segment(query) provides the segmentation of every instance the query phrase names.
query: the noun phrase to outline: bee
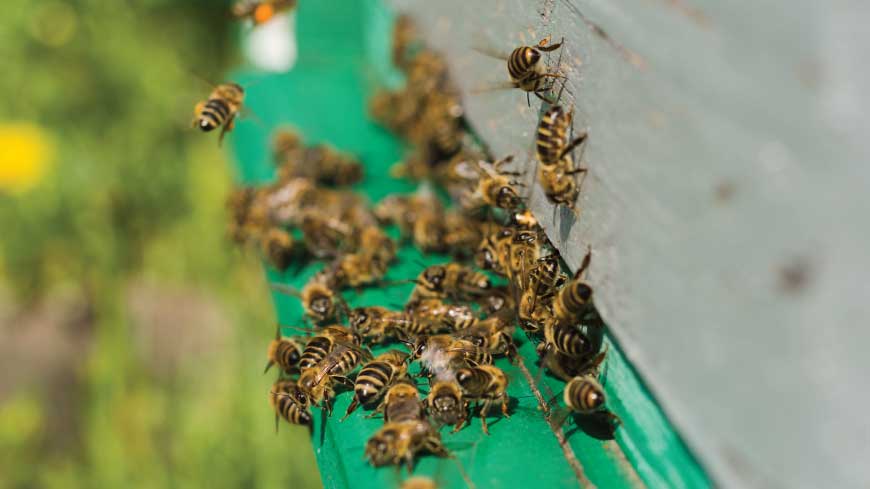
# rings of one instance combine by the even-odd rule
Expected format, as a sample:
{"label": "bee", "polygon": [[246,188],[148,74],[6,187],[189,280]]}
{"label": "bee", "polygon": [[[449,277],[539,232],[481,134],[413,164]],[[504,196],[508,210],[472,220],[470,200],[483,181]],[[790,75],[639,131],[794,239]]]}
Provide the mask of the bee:
{"label": "bee", "polygon": [[595,347],[591,339],[576,326],[560,323],[553,319],[544,323],[544,340],[540,351],[546,355],[554,351],[573,357],[584,357],[589,355],[594,351]]}
{"label": "bee", "polygon": [[353,331],[366,339],[369,344],[380,344],[391,338],[404,337],[404,329],[415,330],[414,319],[402,311],[394,311],[378,306],[355,308],[349,312],[349,322]]}
{"label": "bee", "polygon": [[431,387],[428,395],[426,401],[427,410],[437,422],[455,426],[454,432],[460,430],[467,416],[468,407],[461,390],[455,380],[437,381]]}
{"label": "bee", "polygon": [[493,356],[482,348],[468,340],[456,338],[446,335],[418,336],[416,340],[409,344],[412,353],[409,357],[410,361],[417,360],[421,362],[423,373],[438,380],[452,379],[455,370],[469,365],[488,365],[493,363]]}
{"label": "bee", "polygon": [[580,190],[574,175],[586,170],[576,170],[571,168],[567,168],[566,165],[558,165],[554,167],[547,167],[542,165],[538,167],[537,177],[543,191],[548,201],[555,205],[562,205],[574,211]]}
{"label": "bee", "polygon": [[340,152],[328,145],[320,144],[304,148],[293,147],[293,139],[286,135],[278,142],[283,143],[279,171],[279,180],[285,180],[300,177],[309,178],[320,184],[334,186],[344,186],[353,184],[361,180],[363,176],[362,164],[353,156]]}
{"label": "bee", "polygon": [[365,450],[365,456],[373,466],[377,467],[385,465],[398,465],[405,464],[409,472],[413,471],[415,456],[420,452],[427,452],[442,457],[450,457],[449,453],[442,443],[440,435],[426,420],[413,420],[411,421],[385,423],[367,442]]}
{"label": "bee", "polygon": [[489,221],[481,221],[470,217],[456,210],[450,210],[443,217],[443,226],[444,230],[443,241],[444,248],[455,256],[462,257],[468,257],[474,254],[484,236],[492,230],[496,223]]}
{"label": "bee", "polygon": [[326,273],[317,273],[309,280],[300,292],[292,287],[282,284],[275,283],[271,284],[272,288],[279,292],[296,297],[301,300],[305,316],[310,319],[316,324],[321,324],[336,319],[341,315],[347,316],[349,308],[340,294],[336,292],[332,284],[333,279]]}
{"label": "bee", "polygon": [[307,426],[311,429],[312,425],[312,418],[310,413],[304,404],[299,404],[297,396],[300,395],[296,382],[292,380],[278,380],[271,388],[269,394],[269,401],[275,413],[275,418],[276,432],[278,428],[279,417],[284,418],[288,423]]}
{"label": "bee", "polygon": [[486,418],[490,408],[494,404],[500,404],[503,416],[509,419],[508,406],[508,397],[506,391],[508,383],[507,377],[501,369],[490,365],[482,365],[480,366],[460,369],[456,373],[456,381],[459,385],[465,398],[481,404],[480,411],[483,433],[489,434]]}
{"label": "bee", "polygon": [[593,375],[588,374],[572,378],[565,386],[563,393],[563,399],[566,405],[575,412],[583,414],[590,414],[599,411],[603,409],[606,401],[605,393],[603,388]]}
{"label": "bee", "polygon": [[538,124],[535,141],[537,160],[541,165],[551,167],[564,163],[565,159],[574,149],[587,141],[588,133],[584,131],[575,138],[569,141],[569,134],[573,119],[573,111],[566,111],[561,105],[554,105],[545,112]]}
{"label": "bee", "polygon": [[440,250],[443,246],[443,230],[444,210],[443,205],[429,186],[421,186],[419,191],[411,195],[391,195],[382,200],[374,209],[374,214],[381,223],[396,225],[399,229],[401,236],[405,239],[411,238],[418,247],[425,251],[433,251]]}
{"label": "bee", "polygon": [[512,358],[518,353],[512,337],[513,327],[504,314],[490,317],[484,320],[478,321],[477,324],[468,328],[458,331],[455,336],[457,339],[466,340],[492,355],[507,355]]}
{"label": "bee", "polygon": [[264,372],[265,374],[272,366],[277,364],[285,373],[289,374],[298,371],[299,365],[302,355],[303,347],[297,339],[293,338],[283,338],[280,333],[280,326],[277,326],[275,338],[270,343],[267,349],[267,356],[268,360]]}
{"label": "bee", "polygon": [[[471,200],[472,203],[481,202],[492,207],[509,210],[518,209],[524,202],[515,187],[522,186],[522,183],[509,177],[523,175],[518,172],[508,172],[501,169],[504,164],[509,164],[513,159],[512,155],[490,164],[484,161],[479,162],[482,173],[478,181],[478,185]],[[476,207],[476,204],[466,204]]]}
{"label": "bee", "polygon": [[391,239],[378,226],[368,226],[361,231],[360,242],[364,243],[364,247],[356,253],[348,254],[341,257],[333,264],[332,271],[335,287],[359,287],[379,281],[385,276],[388,266],[396,256],[396,243]]}
{"label": "bee", "polygon": [[476,323],[477,318],[471,308],[465,305],[448,304],[438,299],[418,299],[408,303],[405,310],[408,315],[414,318],[416,329],[405,328],[406,337],[411,337],[423,334],[434,334],[446,331],[456,331],[468,328]]}
{"label": "bee", "polygon": [[366,358],[370,358],[370,354],[366,351],[354,346],[345,344],[338,344],[318,364],[313,367],[302,370],[301,374],[297,382],[297,386],[306,399],[305,405],[323,405],[331,415],[332,409],[332,400],[335,394],[333,386],[336,381],[353,388],[354,384],[346,375],[351,372]]}
{"label": "bee", "polygon": [[264,234],[261,239],[261,251],[266,258],[278,271],[285,271],[293,260],[295,250],[294,245],[295,241],[291,234],[287,231],[278,227],[270,227]]}
{"label": "bee", "polygon": [[354,385],[354,397],[342,420],[347,418],[359,405],[371,406],[383,396],[386,390],[392,386],[397,380],[405,377],[407,372],[407,365],[405,361],[409,354],[396,350],[391,350],[377,356],[362,367],[356,378]]}
{"label": "bee", "polygon": [[580,357],[568,355],[557,351],[552,351],[547,354],[545,353],[546,343],[542,342],[537,345],[536,349],[541,359],[541,367],[545,368],[558,378],[566,382],[577,376],[586,375],[590,373],[596,372],[606,356],[606,350],[591,357]]}
{"label": "bee", "polygon": [[494,286],[491,291],[485,295],[477,299],[477,302],[480,307],[480,311],[488,315],[493,315],[505,311],[513,311],[516,307],[516,303],[508,285]]}
{"label": "bee", "polygon": [[236,117],[242,106],[244,98],[244,89],[236,83],[225,83],[216,86],[211,93],[206,101],[199,102],[194,109],[195,117],[192,125],[204,132],[209,132],[218,127],[222,128],[219,138],[219,144],[223,139],[225,133],[232,131]]}
{"label": "bee", "polygon": [[244,187],[237,189],[230,193],[226,205],[230,219],[228,226],[228,234],[233,241],[240,244],[244,244],[254,238],[260,238],[263,229],[267,227],[268,219],[268,213],[264,204],[264,193],[259,189],[251,187]]}
{"label": "bee", "polygon": [[539,229],[539,223],[529,208],[524,210],[515,212],[510,214],[508,225],[517,229],[532,230]]}
{"label": "bee", "polygon": [[256,26],[267,22],[279,13],[295,8],[297,4],[297,0],[239,0],[233,6],[231,12],[234,17],[238,19],[250,19]]}
{"label": "bee", "polygon": [[475,271],[469,267],[458,263],[450,263],[443,265],[432,265],[423,270],[415,281],[416,285],[411,296],[411,302],[417,299],[432,298],[442,299],[447,298],[458,300],[466,300],[484,295],[491,289],[492,285],[488,277],[482,273]]}
{"label": "bee", "polygon": [[324,328],[316,335],[308,339],[302,351],[298,364],[300,370],[306,370],[314,367],[327,357],[330,352],[339,344],[344,344],[356,346],[360,345],[361,341],[358,335],[344,327],[339,325],[333,325]]}
{"label": "bee", "polygon": [[416,386],[410,380],[406,379],[396,383],[391,387],[387,391],[380,406],[377,408],[376,412],[383,412],[385,422],[399,422],[425,419],[425,405],[419,396],[419,392]]}
{"label": "bee", "polygon": [[526,92],[528,102],[528,94],[532,93],[542,100],[551,103],[553,102],[541,94],[550,89],[552,84],[546,82],[546,78],[565,78],[561,74],[548,72],[546,67],[542,60],[542,52],[552,52],[562,47],[563,41],[551,45],[549,36],[540,41],[536,46],[522,46],[513,50],[507,60],[508,73],[514,86]]}
{"label": "bee", "polygon": [[550,306],[559,288],[567,278],[562,274],[557,255],[553,254],[538,259],[536,265],[529,273],[521,294],[517,312],[521,323],[525,325],[527,331],[540,329],[535,325],[545,322],[551,315]]}
{"label": "bee", "polygon": [[594,306],[593,299],[593,290],[590,284],[583,279],[591,262],[591,248],[586,254],[577,271],[571,280],[560,288],[552,304],[553,314],[557,322],[565,324],[573,323],[596,327],[603,326],[603,321]]}
{"label": "bee", "polygon": [[277,130],[273,133],[271,143],[272,155],[274,164],[279,167],[288,161],[299,159],[302,150],[304,146],[301,136],[293,129],[286,128]]}

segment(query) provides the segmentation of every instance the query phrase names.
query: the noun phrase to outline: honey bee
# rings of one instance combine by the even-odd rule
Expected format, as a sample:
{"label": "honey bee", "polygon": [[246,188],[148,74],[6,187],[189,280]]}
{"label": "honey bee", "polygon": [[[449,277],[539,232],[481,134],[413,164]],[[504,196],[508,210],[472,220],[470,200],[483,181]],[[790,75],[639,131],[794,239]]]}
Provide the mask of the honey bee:
{"label": "honey bee", "polygon": [[370,407],[384,395],[385,391],[393,385],[397,380],[405,377],[407,372],[407,365],[405,361],[409,354],[396,350],[391,350],[377,356],[362,367],[356,378],[354,385],[354,397],[342,420],[347,418],[359,405]]}
{"label": "honey bee", "polygon": [[226,132],[232,131],[236,117],[242,106],[244,98],[244,89],[236,83],[225,83],[216,86],[206,100],[198,103],[194,108],[195,117],[192,125],[204,132],[209,132],[218,127],[222,128],[219,138],[220,145]]}
{"label": "honey bee", "polygon": [[378,226],[370,226],[362,230],[361,242],[365,243],[365,247],[356,253],[347,254],[338,258],[331,267],[331,272],[334,280],[332,283],[334,288],[345,287],[359,287],[377,282],[385,276],[389,263],[393,261],[396,254],[396,245]]}
{"label": "honey bee", "polygon": [[446,331],[456,331],[468,328],[476,323],[477,319],[470,307],[464,305],[448,304],[438,299],[419,299],[407,303],[405,311],[415,320],[416,329],[405,328],[406,337],[410,337],[427,334],[434,334]]}
{"label": "honey bee", "polygon": [[455,256],[462,257],[469,257],[473,255],[481,242],[483,236],[488,234],[496,224],[492,222],[474,219],[456,210],[450,210],[443,217],[443,244],[445,249]]}
{"label": "honey bee", "polygon": [[542,100],[551,103],[553,102],[541,94],[551,89],[551,84],[546,82],[546,78],[565,78],[561,74],[548,72],[546,67],[542,61],[542,52],[551,52],[562,47],[563,41],[551,45],[549,36],[540,41],[536,46],[522,46],[513,50],[507,61],[508,73],[514,85],[527,93],[532,93]]}
{"label": "honey bee", "polygon": [[297,372],[302,355],[303,346],[300,345],[299,341],[293,338],[283,338],[280,333],[280,325],[276,331],[275,339],[271,341],[267,349],[267,356],[268,360],[264,372],[265,374],[272,366],[277,364],[286,374]]}
{"label": "honey bee", "polygon": [[273,153],[278,170],[279,182],[295,178],[309,178],[322,185],[339,186],[351,185],[361,180],[363,176],[363,169],[361,164],[355,157],[339,151],[328,145],[320,144],[304,147],[299,136],[292,132],[286,131],[279,131],[273,138]]}
{"label": "honey bee", "polygon": [[535,142],[537,159],[540,164],[546,166],[554,166],[563,163],[565,156],[570,154],[575,148],[585,143],[588,137],[588,133],[584,131],[572,140],[569,141],[569,134],[573,119],[573,110],[567,111],[561,105],[554,105],[545,112],[538,124]]}
{"label": "honey bee", "polygon": [[354,308],[349,315],[349,320],[352,330],[366,339],[368,343],[375,344],[382,343],[392,338],[404,339],[416,335],[422,329],[414,317],[402,311],[394,311],[378,306]]}
{"label": "honey bee", "polygon": [[527,331],[540,329],[536,325],[545,322],[551,315],[550,306],[559,288],[567,278],[562,274],[557,255],[553,254],[538,259],[536,265],[529,273],[520,297],[518,308],[518,316]]}
{"label": "honey bee", "polygon": [[343,298],[334,289],[331,283],[332,279],[325,274],[316,274],[306,284],[301,292],[287,285],[275,283],[270,285],[276,291],[299,298],[302,303],[305,316],[310,319],[316,324],[320,324],[337,319],[341,315],[347,316],[349,308]]}
{"label": "honey bee", "polygon": [[382,200],[374,209],[374,214],[381,223],[396,225],[404,239],[411,238],[415,244],[423,251],[438,251],[443,248],[444,222],[444,209],[442,204],[430,187],[422,185],[416,194],[408,195],[391,195]]}
{"label": "honey bee", "polygon": [[548,201],[555,205],[562,205],[574,211],[580,190],[574,175],[586,170],[576,170],[566,167],[566,165],[557,165],[553,167],[538,166],[537,179]]}
{"label": "honey bee", "polygon": [[588,374],[597,371],[606,356],[606,350],[591,357],[582,357],[572,356],[556,351],[552,351],[547,354],[544,351],[546,347],[544,342],[537,344],[537,351],[541,357],[541,367],[547,369],[552,374],[558,378],[566,382],[575,377]]}
{"label": "honey bee", "polygon": [[303,147],[302,137],[293,129],[286,128],[276,130],[272,136],[271,146],[273,161],[277,167],[289,160],[300,158],[300,154]]}
{"label": "honey bee", "polygon": [[518,352],[512,338],[513,328],[511,322],[507,320],[506,314],[492,316],[484,320],[478,321],[477,324],[468,328],[458,331],[455,336],[458,339],[466,340],[470,342],[474,345],[493,355],[507,355],[513,359]]}
{"label": "honey bee", "polygon": [[461,390],[458,384],[453,380],[448,381],[437,381],[431,387],[426,400],[427,410],[437,422],[448,425],[455,425],[454,432],[460,430],[467,416],[468,407]]}
{"label": "honey bee", "polygon": [[294,246],[295,240],[289,232],[283,229],[276,227],[272,227],[267,230],[261,239],[261,249],[268,262],[274,266],[278,271],[285,271],[293,260],[295,250]]}
{"label": "honey bee", "polygon": [[398,382],[388,389],[381,404],[375,412],[383,412],[385,422],[399,422],[425,419],[425,405],[419,396],[419,392],[415,384],[411,383],[410,379],[405,379]]}
{"label": "honey bee", "polygon": [[269,394],[269,401],[275,413],[275,418],[276,432],[278,429],[279,416],[291,424],[308,426],[310,430],[312,426],[312,418],[310,413],[304,404],[300,404],[297,398],[299,391],[296,382],[292,380],[278,380],[271,388]]}
{"label": "honey bee", "polygon": [[604,389],[592,375],[585,375],[572,378],[566,385],[563,392],[563,398],[566,405],[574,411],[583,414],[589,414],[603,409],[606,399]]}
{"label": "honey bee", "polygon": [[419,335],[415,341],[410,343],[411,354],[409,360],[419,360],[421,364],[423,373],[438,380],[449,380],[453,378],[455,370],[470,365],[488,365],[493,363],[493,356],[482,348],[467,340],[455,338],[447,334],[425,337]]}
{"label": "honey bee", "polygon": [[591,261],[591,250],[589,250],[573,278],[559,290],[552,304],[553,314],[556,320],[562,324],[577,323],[595,327],[603,325],[603,321],[594,306],[593,301],[593,289],[583,278]]}
{"label": "honey bee", "polygon": [[420,299],[433,298],[441,299],[448,298],[459,300],[467,300],[484,295],[491,289],[492,285],[488,277],[482,273],[475,271],[467,266],[455,262],[442,265],[432,265],[423,270],[415,281],[416,285],[412,293],[410,302]]}
{"label": "honey bee", "polygon": [[482,365],[480,366],[460,369],[456,373],[456,380],[460,387],[465,398],[472,402],[477,402],[481,404],[479,413],[481,418],[483,433],[489,434],[486,418],[490,408],[494,404],[500,404],[503,416],[509,419],[508,406],[508,397],[506,391],[508,383],[507,377],[501,369],[491,365]]}
{"label": "honey bee", "polygon": [[509,164],[513,159],[512,155],[490,164],[482,161],[478,163],[483,172],[478,181],[478,185],[470,202],[481,202],[492,207],[510,210],[516,209],[522,205],[523,201],[515,187],[522,186],[522,183],[509,177],[523,175],[518,172],[508,172],[501,169],[504,164]]}
{"label": "honey bee", "polygon": [[593,343],[588,336],[581,331],[578,327],[558,322],[554,320],[550,320],[544,323],[544,339],[540,352],[547,354],[554,351],[573,357],[585,357],[589,355],[594,351],[595,347]]}
{"label": "honey bee", "polygon": [[442,457],[450,457],[449,453],[442,443],[440,435],[426,420],[414,420],[410,421],[387,423],[368,439],[365,450],[365,456],[374,467],[405,464],[409,472],[413,471],[416,454],[420,452],[427,452]]}
{"label": "honey bee", "polygon": [[259,238],[263,229],[267,227],[268,215],[264,203],[263,192],[259,189],[251,187],[244,187],[237,189],[230,193],[226,205],[229,215],[228,234],[233,241],[240,244],[244,244],[254,238]]}
{"label": "honey bee", "polygon": [[357,346],[361,344],[360,337],[349,329],[339,325],[333,325],[324,328],[316,335],[308,339],[298,362],[300,371],[312,368],[319,364],[337,345],[342,344]]}
{"label": "honey bee", "polygon": [[267,22],[279,13],[295,8],[297,4],[297,0],[239,0],[233,6],[231,12],[234,17],[238,19],[250,19],[256,26]]}
{"label": "honey bee", "polygon": [[301,374],[297,382],[297,387],[306,400],[305,405],[323,405],[331,415],[332,409],[332,400],[335,394],[333,386],[336,381],[353,388],[354,384],[346,375],[354,370],[362,361],[371,356],[368,352],[352,345],[338,344],[318,364],[313,367],[302,370]]}

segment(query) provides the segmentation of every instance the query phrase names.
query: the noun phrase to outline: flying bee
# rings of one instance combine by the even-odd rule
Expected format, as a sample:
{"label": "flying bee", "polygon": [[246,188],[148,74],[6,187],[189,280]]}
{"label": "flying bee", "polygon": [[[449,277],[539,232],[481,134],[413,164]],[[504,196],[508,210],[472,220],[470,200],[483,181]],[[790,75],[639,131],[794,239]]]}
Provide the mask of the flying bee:
{"label": "flying bee", "polygon": [[483,433],[489,434],[486,418],[490,408],[494,404],[500,404],[503,416],[509,419],[508,406],[508,397],[506,391],[508,383],[507,377],[501,369],[490,365],[482,365],[476,367],[460,369],[456,373],[456,380],[460,387],[465,398],[481,404],[479,413],[481,418]]}
{"label": "flying bee", "polygon": [[281,336],[280,329],[280,325],[276,329],[275,339],[271,341],[267,349],[267,354],[268,362],[265,368],[264,373],[268,371],[272,366],[277,364],[283,372],[289,374],[298,371],[303,349],[304,348],[296,338],[285,338]]}
{"label": "flying bee", "polygon": [[593,303],[593,290],[590,284],[583,279],[591,261],[591,248],[587,253],[573,278],[559,290],[552,304],[553,314],[558,322],[565,324],[572,323],[596,327],[602,326],[603,322]]}
{"label": "flying bee", "polygon": [[249,19],[257,26],[265,23],[272,19],[279,13],[295,8],[297,4],[297,0],[238,0],[232,7],[231,12],[234,17],[238,19]]}
{"label": "flying bee", "polygon": [[270,227],[264,234],[261,239],[261,251],[266,258],[278,271],[285,271],[293,260],[295,250],[294,245],[295,241],[291,233],[278,227]]}
{"label": "flying bee", "polygon": [[396,350],[390,350],[376,357],[364,365],[358,374],[354,383],[354,397],[342,420],[347,418],[359,405],[370,407],[382,397],[385,393],[397,380],[405,377],[407,372],[407,365],[405,361],[409,354]]}
{"label": "flying bee", "polygon": [[467,403],[464,399],[461,389],[454,379],[447,381],[436,381],[431,387],[426,400],[427,410],[436,421],[443,424],[455,426],[454,432],[458,431],[464,423],[467,416],[467,412],[468,408]]}
{"label": "flying bee", "polygon": [[324,328],[316,335],[309,338],[304,347],[298,363],[300,370],[306,370],[314,367],[327,357],[330,352],[339,344],[346,344],[358,347],[361,343],[360,337],[350,330],[343,326],[337,325],[333,325]]}
{"label": "flying bee", "polygon": [[492,285],[488,277],[482,273],[462,264],[453,262],[443,265],[436,265],[430,266],[423,270],[415,281],[416,285],[412,293],[410,303],[417,299],[434,298],[449,298],[457,300],[467,300],[484,295],[491,289]]}
{"label": "flying bee", "polygon": [[477,322],[477,318],[469,306],[445,303],[438,299],[419,299],[408,303],[405,310],[414,320],[418,328],[414,330],[405,328],[406,337],[411,337],[426,334],[434,334],[449,331],[456,331],[468,328]]}
{"label": "flying bee", "polygon": [[269,401],[275,413],[275,418],[276,432],[278,428],[279,417],[284,418],[288,422],[292,424],[308,426],[310,431],[312,427],[312,418],[310,413],[304,404],[300,404],[297,398],[299,391],[296,382],[292,380],[278,380],[271,388],[269,394]]}
{"label": "flying bee", "polygon": [[194,108],[195,117],[192,125],[204,132],[209,132],[218,127],[222,128],[219,138],[220,145],[226,132],[232,131],[236,117],[242,106],[244,98],[244,89],[236,83],[225,83],[216,86],[206,100],[198,103]]}
{"label": "flying bee", "polygon": [[332,400],[335,396],[334,383],[339,382],[353,389],[354,383],[345,376],[354,370],[362,361],[371,356],[367,351],[350,345],[340,344],[333,348],[328,355],[315,366],[302,371],[296,384],[306,399],[305,406],[316,405],[323,405],[331,415],[332,407]]}
{"label": "flying bee", "polygon": [[386,423],[368,440],[365,450],[365,456],[374,467],[405,464],[409,472],[413,471],[415,456],[420,452],[427,452],[442,457],[450,457],[449,453],[442,443],[439,433],[426,420],[414,420],[410,421]]}
{"label": "flying bee", "polygon": [[479,162],[482,173],[478,181],[478,185],[470,202],[481,202],[492,207],[510,210],[519,208],[523,203],[518,191],[515,187],[524,185],[511,177],[523,175],[518,172],[510,172],[502,170],[502,166],[513,161],[513,157],[509,156],[490,164],[486,162]]}

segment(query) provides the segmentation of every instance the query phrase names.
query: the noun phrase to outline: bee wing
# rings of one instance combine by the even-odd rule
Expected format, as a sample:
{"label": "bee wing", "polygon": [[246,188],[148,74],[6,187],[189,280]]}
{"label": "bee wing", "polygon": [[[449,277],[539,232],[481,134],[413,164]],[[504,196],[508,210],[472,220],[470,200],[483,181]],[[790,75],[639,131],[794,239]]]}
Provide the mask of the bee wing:
{"label": "bee wing", "polygon": [[510,52],[508,52],[503,49],[495,48],[493,40],[485,38],[479,31],[473,34],[471,49],[485,56],[503,61],[507,61],[510,56]]}
{"label": "bee wing", "polygon": [[470,91],[471,94],[477,95],[495,91],[513,89],[517,88],[516,82],[508,81],[503,81],[501,82],[491,82],[474,87]]}

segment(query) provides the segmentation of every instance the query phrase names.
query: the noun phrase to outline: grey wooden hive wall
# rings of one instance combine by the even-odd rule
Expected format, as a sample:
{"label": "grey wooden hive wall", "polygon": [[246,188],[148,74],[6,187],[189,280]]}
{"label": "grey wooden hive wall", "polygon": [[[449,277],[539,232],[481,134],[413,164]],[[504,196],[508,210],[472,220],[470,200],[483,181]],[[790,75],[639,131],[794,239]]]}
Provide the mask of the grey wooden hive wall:
{"label": "grey wooden hive wall", "polygon": [[[703,0],[394,0],[396,9],[414,14],[430,43],[447,55],[463,90],[470,120],[498,155],[513,154],[529,166],[539,103],[534,99],[530,110],[521,91],[474,92],[477,87],[506,80],[505,64],[470,49],[482,43],[506,53],[519,44],[533,44],[544,36],[565,37],[564,66],[570,78],[567,102],[576,105],[576,128],[587,127],[591,135],[584,159],[590,171],[580,198],[581,218],[551,207],[534,187],[530,204],[571,266],[577,267],[588,243],[595,251],[590,278],[596,288],[598,304],[620,342],[673,421],[715,480],[727,487],[865,487],[870,479],[870,389],[868,251],[870,208],[868,204],[868,60],[870,4],[860,1],[771,0],[740,3]],[[594,29],[592,22],[603,28],[610,40]]]}

